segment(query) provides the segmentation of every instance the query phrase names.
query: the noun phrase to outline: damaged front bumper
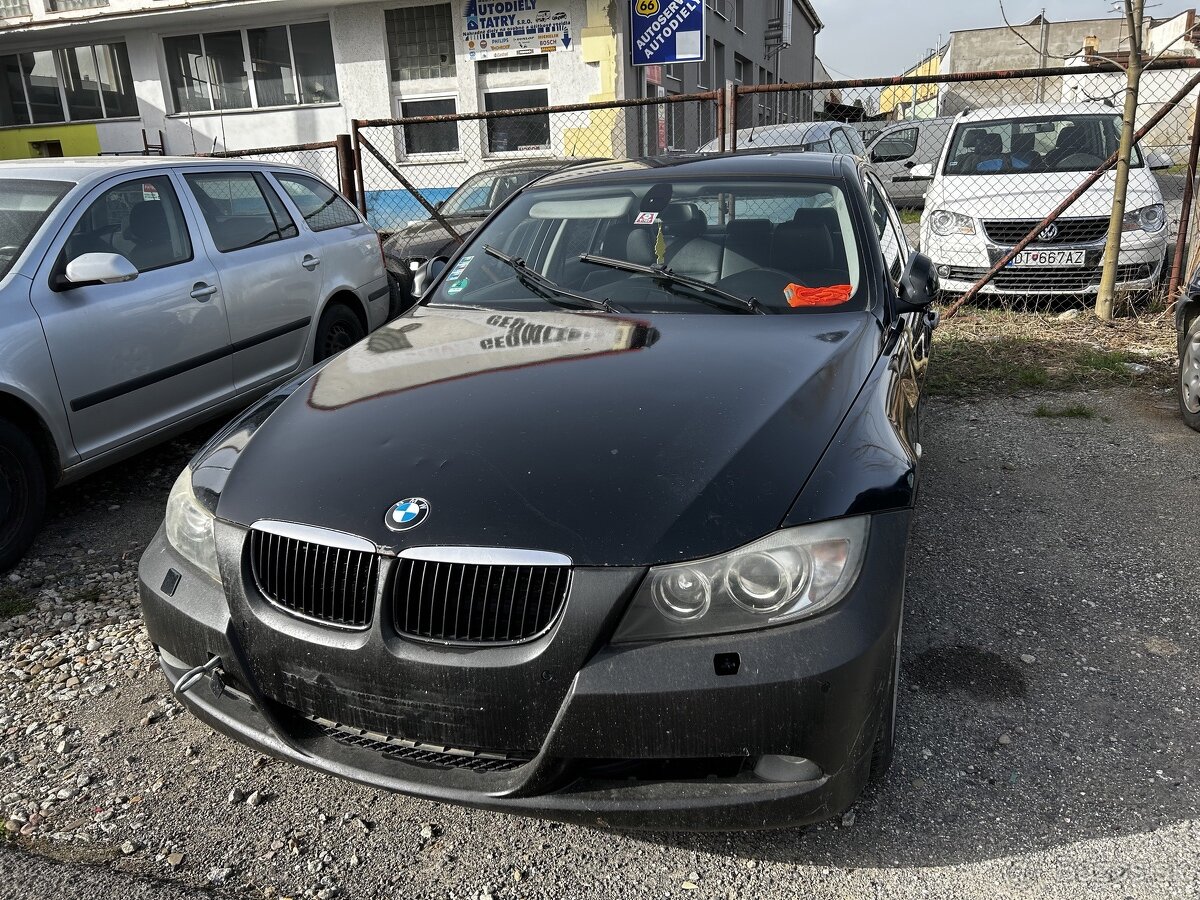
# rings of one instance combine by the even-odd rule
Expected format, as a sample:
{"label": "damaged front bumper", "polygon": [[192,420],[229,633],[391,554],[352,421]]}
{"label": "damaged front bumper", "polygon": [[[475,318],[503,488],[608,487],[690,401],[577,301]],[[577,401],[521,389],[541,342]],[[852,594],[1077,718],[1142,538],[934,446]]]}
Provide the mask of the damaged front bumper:
{"label": "damaged front bumper", "polygon": [[378,609],[370,630],[348,634],[289,617],[255,597],[254,583],[239,572],[246,530],[218,523],[225,589],[187,565],[159,533],[143,558],[139,575],[147,628],[173,686],[189,671],[210,664],[182,698],[193,713],[228,736],[276,757],[382,789],[468,806],[604,827],[645,829],[730,830],[801,825],[828,818],[850,806],[866,784],[873,747],[890,698],[903,593],[904,555],[910,512],[874,516],[864,569],[853,592],[833,610],[808,622],[734,635],[629,645],[607,643],[645,570],[576,568],[566,611],[550,633],[525,645],[468,649],[417,643],[392,634]]}

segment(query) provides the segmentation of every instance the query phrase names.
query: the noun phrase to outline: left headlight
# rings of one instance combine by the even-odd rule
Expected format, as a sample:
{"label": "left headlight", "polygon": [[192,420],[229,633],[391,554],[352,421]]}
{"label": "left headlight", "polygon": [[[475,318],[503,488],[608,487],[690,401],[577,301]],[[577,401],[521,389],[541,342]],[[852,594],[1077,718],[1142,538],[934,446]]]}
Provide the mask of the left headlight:
{"label": "left headlight", "polygon": [[168,499],[165,521],[166,534],[171,545],[186,559],[217,581],[221,581],[217,560],[214,530],[214,514],[197,499],[192,487],[192,471],[190,466],[183,470],[173,486]]}
{"label": "left headlight", "polygon": [[944,237],[955,235],[974,235],[976,231],[974,219],[965,215],[944,210],[936,210],[929,217],[929,223],[931,228],[936,235]]}
{"label": "left headlight", "polygon": [[780,625],[817,615],[841,601],[857,580],[865,553],[870,517],[857,517],[782,530],[730,553],[704,560],[654,567],[649,571],[613,639],[615,643],[723,634]]}
{"label": "left headlight", "polygon": [[1140,230],[1150,233],[1157,233],[1163,230],[1167,223],[1166,213],[1164,204],[1156,204],[1126,212],[1123,225],[1123,231],[1133,231]]}

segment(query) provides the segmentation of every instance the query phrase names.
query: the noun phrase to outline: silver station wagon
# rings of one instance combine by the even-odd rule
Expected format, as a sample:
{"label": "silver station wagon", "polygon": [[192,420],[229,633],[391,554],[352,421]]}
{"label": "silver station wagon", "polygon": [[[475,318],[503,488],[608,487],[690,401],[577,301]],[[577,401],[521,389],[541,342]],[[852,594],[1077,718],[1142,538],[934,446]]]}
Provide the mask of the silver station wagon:
{"label": "silver station wagon", "polygon": [[30,544],[40,523],[49,490],[215,416],[245,405],[279,383],[355,343],[387,320],[389,289],[377,235],[354,208],[326,183],[303,169],[238,160],[96,158],[0,163],[0,572],[12,566]]}

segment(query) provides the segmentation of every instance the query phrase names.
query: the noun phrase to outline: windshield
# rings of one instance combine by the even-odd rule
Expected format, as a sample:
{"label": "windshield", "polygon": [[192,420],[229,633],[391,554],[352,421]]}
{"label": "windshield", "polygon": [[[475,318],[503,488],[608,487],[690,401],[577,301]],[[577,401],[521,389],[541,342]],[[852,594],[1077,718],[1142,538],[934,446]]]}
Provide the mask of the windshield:
{"label": "windshield", "polygon": [[[949,175],[980,175],[1093,171],[1118,150],[1122,120],[1116,114],[1097,115],[1053,116],[960,124],[955,131],[944,171]],[[1135,151],[1133,165],[1141,166],[1141,154]]]}
{"label": "windshield", "polygon": [[503,173],[485,172],[470,178],[449,197],[440,209],[441,213],[448,216],[486,216],[523,186],[549,173],[553,169],[523,170]]}
{"label": "windshield", "polygon": [[673,312],[723,314],[864,310],[867,291],[861,289],[861,246],[844,193],[835,183],[794,179],[783,182],[733,179],[717,184],[688,181],[639,182],[533,189],[518,197],[473,238],[429,302],[519,311],[567,306],[581,309],[610,307],[621,312]]}
{"label": "windshield", "polygon": [[0,179],[0,278],[5,277],[45,219],[63,196],[73,185],[69,183],[18,179]]}

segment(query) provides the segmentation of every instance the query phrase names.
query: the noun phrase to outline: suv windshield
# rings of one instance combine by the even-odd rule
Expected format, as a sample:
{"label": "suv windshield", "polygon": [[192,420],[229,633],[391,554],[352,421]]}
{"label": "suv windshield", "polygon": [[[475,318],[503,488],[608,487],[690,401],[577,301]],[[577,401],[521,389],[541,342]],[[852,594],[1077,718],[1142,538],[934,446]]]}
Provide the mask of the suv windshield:
{"label": "suv windshield", "polygon": [[[1054,116],[962,123],[955,130],[945,168],[947,175],[981,175],[1093,171],[1117,151],[1120,138],[1121,118],[1111,114],[1091,115]],[[1135,151],[1133,165],[1142,166],[1140,153]]]}
{"label": "suv windshield", "polygon": [[844,192],[836,183],[793,179],[785,182],[742,179],[719,183],[680,181],[613,183],[536,188],[523,193],[476,235],[431,296],[431,304],[522,310],[568,306],[581,309],[611,307],[627,313],[674,312],[728,314],[864,310],[867,290],[862,289],[861,243]]}
{"label": "suv windshield", "polygon": [[514,171],[502,173],[484,172],[469,179],[448,198],[440,209],[441,213],[448,216],[484,217],[523,186],[549,173],[551,169]]}
{"label": "suv windshield", "polygon": [[0,278],[4,278],[43,222],[66,192],[72,187],[71,183],[18,179],[0,179]]}

